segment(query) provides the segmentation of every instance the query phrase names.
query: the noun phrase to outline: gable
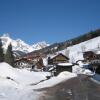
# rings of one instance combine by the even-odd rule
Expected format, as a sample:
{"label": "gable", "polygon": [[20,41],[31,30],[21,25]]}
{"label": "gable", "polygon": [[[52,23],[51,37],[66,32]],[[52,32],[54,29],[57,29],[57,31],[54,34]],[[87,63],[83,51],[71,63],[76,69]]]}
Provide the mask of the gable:
{"label": "gable", "polygon": [[68,58],[62,54],[60,54],[56,56],[52,59],[55,60],[69,60],[69,58]]}

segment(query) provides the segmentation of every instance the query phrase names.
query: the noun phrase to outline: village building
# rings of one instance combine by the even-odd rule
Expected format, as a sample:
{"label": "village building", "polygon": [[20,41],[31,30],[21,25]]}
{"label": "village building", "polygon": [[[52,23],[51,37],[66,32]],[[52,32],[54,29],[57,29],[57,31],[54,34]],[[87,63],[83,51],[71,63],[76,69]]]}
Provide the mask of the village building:
{"label": "village building", "polygon": [[92,60],[91,59],[90,64],[92,67],[93,68],[89,68],[96,73],[100,74],[100,59],[94,59],[96,60]]}
{"label": "village building", "polygon": [[83,51],[83,56],[85,61],[89,62],[94,59],[95,59],[96,55],[93,51],[85,51],[84,53]]}
{"label": "village building", "polygon": [[18,68],[31,68],[32,64],[33,66],[33,61],[31,59],[23,58],[19,58],[20,59],[16,59],[14,62],[14,66]]}
{"label": "village building", "polygon": [[64,55],[61,53],[59,53],[59,54],[51,58],[52,57],[48,57],[48,65],[57,65],[59,63],[65,63],[69,62],[69,58]]}
{"label": "village building", "polygon": [[59,74],[60,72],[67,71],[72,72],[72,68],[73,64],[69,63],[60,63],[56,65],[56,69],[55,76]]}
{"label": "village building", "polygon": [[36,69],[40,69],[44,66],[43,63],[42,58],[46,56],[47,55],[39,53],[37,54],[33,54],[35,55],[29,54],[24,57],[21,57],[17,59],[15,59],[14,63],[15,67],[21,68],[25,68],[29,67],[30,69],[34,69],[34,66],[38,68]]}
{"label": "village building", "polygon": [[95,72],[100,74],[100,51],[99,50],[95,50],[93,51],[92,49],[91,51],[87,51],[83,53],[84,60],[89,63],[89,65],[92,67],[90,68],[92,71],[96,71]]}
{"label": "village building", "polygon": [[57,76],[60,72],[67,71],[68,71],[72,72],[72,66],[74,66],[70,63],[69,62],[69,58],[64,55],[61,53],[58,54],[58,55],[51,57],[53,58],[49,57],[48,58],[48,66],[53,66],[48,70],[52,72],[50,73],[53,73],[54,76]]}

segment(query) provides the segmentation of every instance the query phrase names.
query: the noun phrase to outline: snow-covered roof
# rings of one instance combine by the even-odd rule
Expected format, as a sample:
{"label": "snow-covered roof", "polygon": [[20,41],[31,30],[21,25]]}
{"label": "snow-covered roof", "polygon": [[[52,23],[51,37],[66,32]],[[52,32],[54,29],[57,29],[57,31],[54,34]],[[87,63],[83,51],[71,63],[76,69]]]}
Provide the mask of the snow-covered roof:
{"label": "snow-covered roof", "polygon": [[96,48],[92,49],[89,49],[83,52],[89,52],[90,51],[96,54],[100,54],[100,49]]}
{"label": "snow-covered roof", "polygon": [[50,54],[47,56],[51,58],[49,59],[51,59],[57,56],[57,54]]}
{"label": "snow-covered roof", "polygon": [[74,64],[70,63],[60,63],[56,65],[63,66],[72,66]]}
{"label": "snow-covered roof", "polygon": [[69,59],[65,54],[61,53],[57,53],[54,55],[49,56],[50,58],[51,59],[52,59],[60,55],[64,56],[65,57],[67,58],[65,59]]}
{"label": "snow-covered roof", "polygon": [[96,54],[100,54],[100,50],[96,52]]}

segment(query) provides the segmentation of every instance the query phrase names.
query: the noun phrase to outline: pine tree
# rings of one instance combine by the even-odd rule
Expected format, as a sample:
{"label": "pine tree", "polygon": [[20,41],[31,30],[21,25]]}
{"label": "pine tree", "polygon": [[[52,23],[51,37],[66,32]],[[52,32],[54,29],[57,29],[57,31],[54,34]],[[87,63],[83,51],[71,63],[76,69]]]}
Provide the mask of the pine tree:
{"label": "pine tree", "polygon": [[14,58],[12,48],[12,46],[11,43],[8,47],[8,48],[5,55],[5,62],[6,62],[11,65],[14,66]]}
{"label": "pine tree", "polygon": [[0,62],[3,62],[4,60],[4,55],[2,46],[2,42],[0,38]]}

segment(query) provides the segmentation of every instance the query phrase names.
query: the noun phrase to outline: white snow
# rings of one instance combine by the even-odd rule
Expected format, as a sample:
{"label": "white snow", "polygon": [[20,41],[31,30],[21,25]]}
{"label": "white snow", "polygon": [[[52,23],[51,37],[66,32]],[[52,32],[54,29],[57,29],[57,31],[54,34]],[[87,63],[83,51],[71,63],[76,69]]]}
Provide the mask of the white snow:
{"label": "white snow", "polygon": [[[100,44],[100,36],[97,37],[84,42],[78,44],[67,48],[70,52],[69,56],[70,56],[71,59],[73,57],[75,61],[79,60],[83,60],[83,52],[86,51],[98,49],[99,51],[98,46],[98,44]],[[94,44],[95,44],[95,45],[94,46]]]}
{"label": "white snow", "polygon": [[96,52],[96,54],[100,54],[100,50]]}
{"label": "white snow", "polygon": [[93,76],[94,74],[95,73],[89,70],[90,69],[83,68],[85,67],[83,66],[88,64],[84,64],[80,61],[78,64],[80,65],[76,65],[72,67],[72,72],[78,74],[84,74],[89,76]]}
{"label": "white snow", "polygon": [[39,100],[39,98],[40,94],[38,92],[34,91],[34,89],[38,89],[47,87],[51,87],[62,82],[74,77],[77,77],[77,75],[73,73],[68,72],[64,72],[60,73],[57,77],[52,77],[51,79],[47,80],[46,76],[50,76],[50,73],[48,72],[35,72],[31,71],[31,72],[25,69],[18,69],[14,68],[8,64],[6,63],[0,63],[0,100]]}
{"label": "white snow", "polygon": [[[71,63],[75,62],[79,60],[84,60],[83,56],[83,52],[88,51],[95,51],[96,49],[97,54],[100,54],[100,46],[98,49],[98,45],[100,45],[100,36],[97,37],[89,40],[75,45],[68,47],[65,49],[58,52],[57,51],[57,55],[59,53],[61,53],[69,57]],[[69,52],[69,55],[67,55],[67,52]]]}
{"label": "white snow", "polygon": [[10,38],[9,34],[4,34],[4,35],[0,37],[2,41],[4,50],[6,51],[7,48],[10,43],[12,44],[12,47],[13,51],[17,51],[15,50],[21,51],[26,53],[31,52],[35,50],[41,49],[47,46],[48,46],[50,45],[45,42],[46,41],[40,42],[35,44],[29,45],[20,39],[16,39],[16,40]]}
{"label": "white snow", "polygon": [[63,72],[61,72],[57,77],[53,77],[50,79],[39,84],[34,87],[34,89],[38,89],[42,88],[51,87],[56,85],[69,79],[75,77],[76,77],[78,76],[74,73],[69,72],[65,71]]}
{"label": "white snow", "polygon": [[[83,74],[91,76],[95,74],[94,73],[87,69],[86,70],[83,66],[85,65],[80,61],[77,63],[80,65],[76,65],[72,67],[72,69],[73,73],[65,71],[65,72],[60,73],[57,77],[53,77],[47,80],[46,76],[50,76],[50,73],[48,72],[35,72],[31,71],[31,72],[25,69],[16,69],[9,65],[10,64],[4,63],[0,63],[0,100],[39,100],[38,98],[40,94],[37,92],[33,90],[35,89],[39,89],[44,88],[51,87],[68,80],[69,79],[75,77],[77,77],[77,74]],[[79,44],[72,46],[69,47],[64,50],[57,52],[58,53],[62,53],[66,55],[66,51],[69,50],[69,54],[70,62],[76,62],[78,60],[83,60],[83,53],[84,51],[93,50],[97,50],[98,44],[100,44],[100,36],[95,38]],[[11,42],[13,46],[15,46],[16,51],[17,49],[17,45],[19,48],[20,46],[22,50],[27,50],[28,49],[30,50],[30,46],[23,45],[22,47],[20,44],[20,43],[24,44],[25,43],[20,40],[17,40],[17,44],[16,45],[16,41],[11,39],[7,36],[0,37],[3,39],[3,44],[5,48],[7,47],[10,42]],[[68,66],[72,64],[70,63],[59,63],[58,65]],[[95,75],[94,78],[100,80],[100,76],[99,75]],[[44,64],[47,65],[47,59],[43,59]],[[99,53],[100,50],[99,49],[97,53]],[[27,48],[27,49],[23,49],[25,48],[24,47]],[[52,56],[54,56],[53,54]]]}
{"label": "white snow", "polygon": [[72,63],[59,63],[56,65],[63,66],[72,66]]}
{"label": "white snow", "polygon": [[43,62],[44,66],[47,66],[48,65],[48,61],[47,58],[43,58]]}
{"label": "white snow", "polygon": [[5,77],[9,77],[15,81],[19,84],[25,84],[23,85],[30,84],[35,82],[39,82],[41,80],[46,79],[46,77],[44,77],[50,73],[38,72],[39,73],[33,72],[29,73],[31,72],[25,69],[22,70],[13,68],[9,65],[5,63],[1,63],[0,66],[0,77],[7,78]]}
{"label": "white snow", "polygon": [[37,48],[40,49],[45,48],[45,47],[50,45],[48,44],[44,41],[36,43],[35,42],[32,46],[32,48],[35,50],[37,50]]}

